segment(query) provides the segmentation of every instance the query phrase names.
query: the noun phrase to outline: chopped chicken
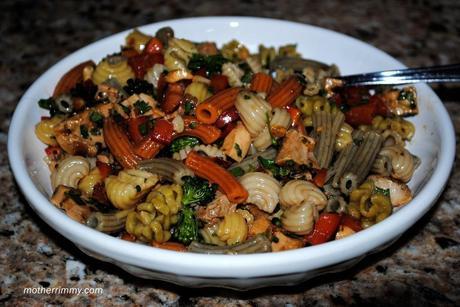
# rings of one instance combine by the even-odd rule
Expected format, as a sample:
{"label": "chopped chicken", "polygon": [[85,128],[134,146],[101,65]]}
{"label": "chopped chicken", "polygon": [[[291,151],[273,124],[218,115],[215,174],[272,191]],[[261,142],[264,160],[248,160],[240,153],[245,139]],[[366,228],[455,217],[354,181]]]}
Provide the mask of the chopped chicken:
{"label": "chopped chicken", "polygon": [[340,226],[338,232],[336,234],[335,238],[336,240],[344,238],[355,233],[355,231],[349,227],[345,226]]}
{"label": "chopped chicken", "polygon": [[282,164],[288,161],[293,161],[297,164],[302,165],[308,165],[313,167],[318,168],[318,163],[315,157],[313,152],[315,144],[314,139],[304,135],[299,132],[295,130],[289,130],[286,134],[281,148],[276,158],[276,164]]}
{"label": "chopped chicken", "polygon": [[303,242],[300,240],[288,237],[281,232],[277,231],[272,235],[278,239],[274,239],[278,242],[273,241],[271,245],[272,245],[272,251],[274,252],[287,250],[300,248],[304,246]]}
{"label": "chopped chicken", "polygon": [[221,149],[226,155],[230,157],[234,160],[240,162],[247,155],[249,148],[251,144],[251,137],[248,131],[242,123],[238,122],[237,126],[233,129],[231,131],[226,137],[223,144]]}
{"label": "chopped chicken", "polygon": [[217,218],[221,218],[228,214],[228,213],[235,212],[236,208],[237,208],[237,204],[229,201],[226,195],[218,191],[216,194],[216,198],[209,204],[205,207],[201,206],[197,209],[196,214],[197,212],[197,218],[203,221],[211,222],[216,220]]}
{"label": "chopped chicken", "polygon": [[414,87],[410,86],[402,89],[390,89],[383,92],[380,97],[382,98],[385,104],[388,109],[393,115],[400,116],[410,116],[418,114],[417,98],[416,91]]}
{"label": "chopped chicken", "polygon": [[98,146],[105,147],[103,136],[103,132],[101,128],[97,126],[95,122],[91,119],[91,115],[96,113],[105,118],[110,115],[110,111],[113,107],[113,103],[107,103],[105,104],[101,104],[77,114],[59,123],[54,129],[57,142],[63,150],[72,155],[96,156],[98,150]]}
{"label": "chopped chicken", "polygon": [[390,192],[390,197],[391,203],[393,207],[397,207],[402,206],[408,203],[412,198],[412,194],[410,190],[406,184],[396,181],[384,176],[373,175],[368,177],[368,179],[372,180],[375,186],[381,189],[388,189]]}

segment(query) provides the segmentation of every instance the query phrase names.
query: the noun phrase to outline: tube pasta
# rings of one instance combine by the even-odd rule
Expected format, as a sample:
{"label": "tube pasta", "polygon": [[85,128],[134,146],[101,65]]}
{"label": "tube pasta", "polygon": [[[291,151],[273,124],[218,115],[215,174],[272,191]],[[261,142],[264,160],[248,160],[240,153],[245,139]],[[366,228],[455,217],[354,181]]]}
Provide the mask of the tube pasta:
{"label": "tube pasta", "polygon": [[244,73],[244,71],[235,64],[233,63],[227,62],[222,65],[222,75],[226,76],[228,79],[229,85],[232,87],[239,87],[243,85],[241,81],[241,77],[243,77]]}
{"label": "tube pasta", "polygon": [[227,245],[233,245],[241,243],[246,240],[248,231],[248,227],[245,218],[240,214],[236,212],[233,212],[225,215],[224,220],[220,222],[218,228],[217,233],[219,240],[226,242]]}
{"label": "tube pasta", "polygon": [[345,118],[343,113],[339,112],[333,115],[324,111],[313,112],[313,125],[315,133],[317,137],[317,141],[314,152],[320,167],[323,168],[328,168],[332,160],[336,141],[336,137],[340,128],[343,123]]}
{"label": "tube pasta", "polygon": [[130,78],[134,78],[134,73],[128,63],[126,59],[120,56],[111,56],[104,59],[100,62],[97,65],[92,76],[92,79],[95,84],[100,84],[108,80],[116,79],[121,85],[125,85]]}
{"label": "tube pasta", "polygon": [[259,172],[251,172],[242,176],[239,180],[243,187],[247,190],[249,195],[246,201],[248,203],[254,204],[260,209],[268,213],[272,213],[279,201],[279,194],[281,189],[281,185],[276,179],[269,175],[265,173]]}
{"label": "tube pasta", "polygon": [[60,115],[56,115],[48,119],[43,119],[36,125],[35,129],[35,133],[38,139],[44,143],[48,145],[56,145],[57,143],[55,137],[55,130],[54,130],[57,125],[64,120],[64,117]]}
{"label": "tube pasta", "polygon": [[390,176],[403,182],[407,182],[411,179],[416,167],[416,161],[407,149],[397,145],[385,147],[379,152],[379,157],[386,159],[390,162],[391,165]]}
{"label": "tube pasta", "polygon": [[138,239],[142,241],[149,242],[153,240],[159,243],[167,242],[171,236],[170,230],[172,225],[178,223],[178,212],[181,206],[182,190],[180,186],[176,185],[163,185],[154,189],[147,197],[146,202],[137,205],[135,211],[129,213],[126,222],[126,228],[127,232],[133,235]]}
{"label": "tube pasta", "polygon": [[60,185],[63,185],[68,187],[77,188],[79,182],[84,176],[88,175],[90,169],[90,165],[87,159],[80,156],[70,156],[59,162],[55,170],[51,176],[51,181],[53,189],[54,189]]}
{"label": "tube pasta", "polygon": [[283,228],[289,231],[299,235],[305,235],[311,232],[318,214],[317,215],[317,210],[315,205],[307,201],[306,201],[298,205],[287,208],[282,214],[281,221]]}
{"label": "tube pasta", "polygon": [[246,128],[253,138],[260,134],[267,124],[270,114],[272,108],[267,102],[260,97],[251,92],[243,91],[238,94],[235,105]]}
{"label": "tube pasta", "polygon": [[189,169],[181,162],[173,159],[167,158],[157,158],[149,160],[144,160],[139,163],[139,169],[158,175],[165,179],[178,184],[183,184],[182,177],[187,176],[194,176],[193,172]]}
{"label": "tube pasta", "polygon": [[105,185],[108,198],[115,207],[119,209],[128,209],[133,207],[151,190],[158,180],[158,176],[148,172],[140,170],[125,170],[120,172],[117,176],[110,176],[105,179]]}
{"label": "tube pasta", "polygon": [[327,199],[323,192],[311,182],[303,180],[291,180],[284,185],[281,189],[279,194],[280,204],[285,208],[297,206],[306,202],[311,204],[315,206],[318,210],[323,210],[327,203]]}

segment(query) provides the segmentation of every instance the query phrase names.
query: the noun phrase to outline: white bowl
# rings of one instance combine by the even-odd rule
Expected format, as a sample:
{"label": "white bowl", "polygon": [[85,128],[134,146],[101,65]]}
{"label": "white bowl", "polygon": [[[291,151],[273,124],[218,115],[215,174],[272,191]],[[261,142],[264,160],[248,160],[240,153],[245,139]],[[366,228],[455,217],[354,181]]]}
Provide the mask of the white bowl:
{"label": "white bowl", "polygon": [[[367,255],[389,245],[411,226],[431,207],[442,191],[448,178],[454,160],[455,148],[454,130],[450,119],[442,103],[430,88],[423,84],[417,86],[420,99],[420,115],[411,119],[418,129],[408,148],[420,158],[422,162],[409,185],[416,195],[410,203],[382,222],[347,238],[316,246],[276,253],[231,256],[227,255],[209,255],[173,252],[117,239],[75,222],[50,203],[48,199],[51,193],[49,172],[43,160],[45,148],[34,135],[34,126],[46,112],[38,108],[37,101],[41,98],[49,97],[60,76],[73,66],[88,59],[99,60],[106,55],[118,50],[129,30],[101,40],[81,49],[65,58],[42,75],[26,92],[19,103],[12,119],[8,141],[8,154],[15,177],[27,200],[42,219],[86,253],[96,258],[116,264],[131,273],[140,277],[163,280],[190,287],[218,286],[244,290],[266,286],[295,284],[320,274],[344,269],[354,264]],[[304,57],[337,64],[343,74],[366,72],[404,67],[401,63],[380,50],[355,39],[332,31],[292,22],[258,18],[234,17],[210,17],[166,21],[141,27],[146,33],[154,33],[160,27],[171,26],[178,37],[182,37],[197,41],[215,41],[220,44],[236,38],[255,51],[260,43],[276,46],[294,42]]]}

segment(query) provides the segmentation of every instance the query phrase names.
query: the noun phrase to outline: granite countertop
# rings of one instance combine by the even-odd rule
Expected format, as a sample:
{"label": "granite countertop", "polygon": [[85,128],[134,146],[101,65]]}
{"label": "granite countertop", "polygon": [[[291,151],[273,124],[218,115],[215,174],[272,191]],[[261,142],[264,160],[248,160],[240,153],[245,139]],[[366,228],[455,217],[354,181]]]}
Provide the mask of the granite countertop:
{"label": "granite countertop", "polygon": [[[413,305],[455,305],[460,303],[460,234],[458,226],[460,214],[460,169],[457,162],[444,192],[434,207],[389,249],[367,258],[357,266],[345,272],[319,277],[294,287],[263,289],[242,293],[216,289],[187,289],[161,282],[145,280],[131,276],[115,266],[95,260],[83,254],[73,244],[49,227],[31,210],[17,186],[10,171],[6,150],[7,134],[11,116],[19,99],[28,86],[49,67],[73,51],[93,41],[128,28],[157,21],[180,17],[214,15],[238,15],[259,16],[285,19],[316,25],[348,34],[382,49],[409,66],[460,63],[460,2],[455,0],[369,1],[353,1],[352,5],[340,0],[328,1],[263,1],[257,0],[239,1],[133,1],[119,5],[110,0],[88,1],[31,1],[0,1],[0,10],[0,105],[0,305],[46,304],[123,304],[244,306],[298,305],[396,304],[409,303]],[[102,287],[105,294],[88,296],[23,294],[24,287]],[[434,87],[445,103],[454,123],[458,138],[460,131],[460,99],[458,85]]]}

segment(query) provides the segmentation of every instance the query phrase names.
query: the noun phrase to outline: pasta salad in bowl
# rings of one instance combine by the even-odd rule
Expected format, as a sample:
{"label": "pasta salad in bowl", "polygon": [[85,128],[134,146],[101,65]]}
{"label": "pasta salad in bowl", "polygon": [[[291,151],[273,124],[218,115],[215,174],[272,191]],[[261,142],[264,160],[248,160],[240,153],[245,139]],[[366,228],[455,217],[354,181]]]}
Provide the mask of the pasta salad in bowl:
{"label": "pasta salad in bowl", "polygon": [[[19,143],[9,142],[9,153],[14,173],[31,204],[47,222],[92,256],[115,263],[133,274],[193,286],[215,285],[243,289],[276,284],[295,283],[331,269],[341,261],[341,269],[356,262],[368,253],[393,241],[430,208],[445,183],[453,158],[453,129],[443,106],[427,86],[326,88],[325,79],[345,73],[392,68],[401,65],[385,54],[363,43],[333,32],[293,23],[253,18],[228,18],[179,19],[135,29],[108,38],[82,49],[55,66],[36,82],[23,98],[14,117],[11,131],[20,126],[24,134]],[[257,35],[260,25],[269,25],[275,31],[291,31],[283,39]],[[342,46],[343,52],[321,52],[326,43],[312,44],[320,39]],[[28,104],[28,121],[19,110]],[[32,150],[31,143],[44,149],[39,152]],[[367,55],[367,62],[358,57],[360,53]],[[24,177],[33,184],[25,187]]]}

